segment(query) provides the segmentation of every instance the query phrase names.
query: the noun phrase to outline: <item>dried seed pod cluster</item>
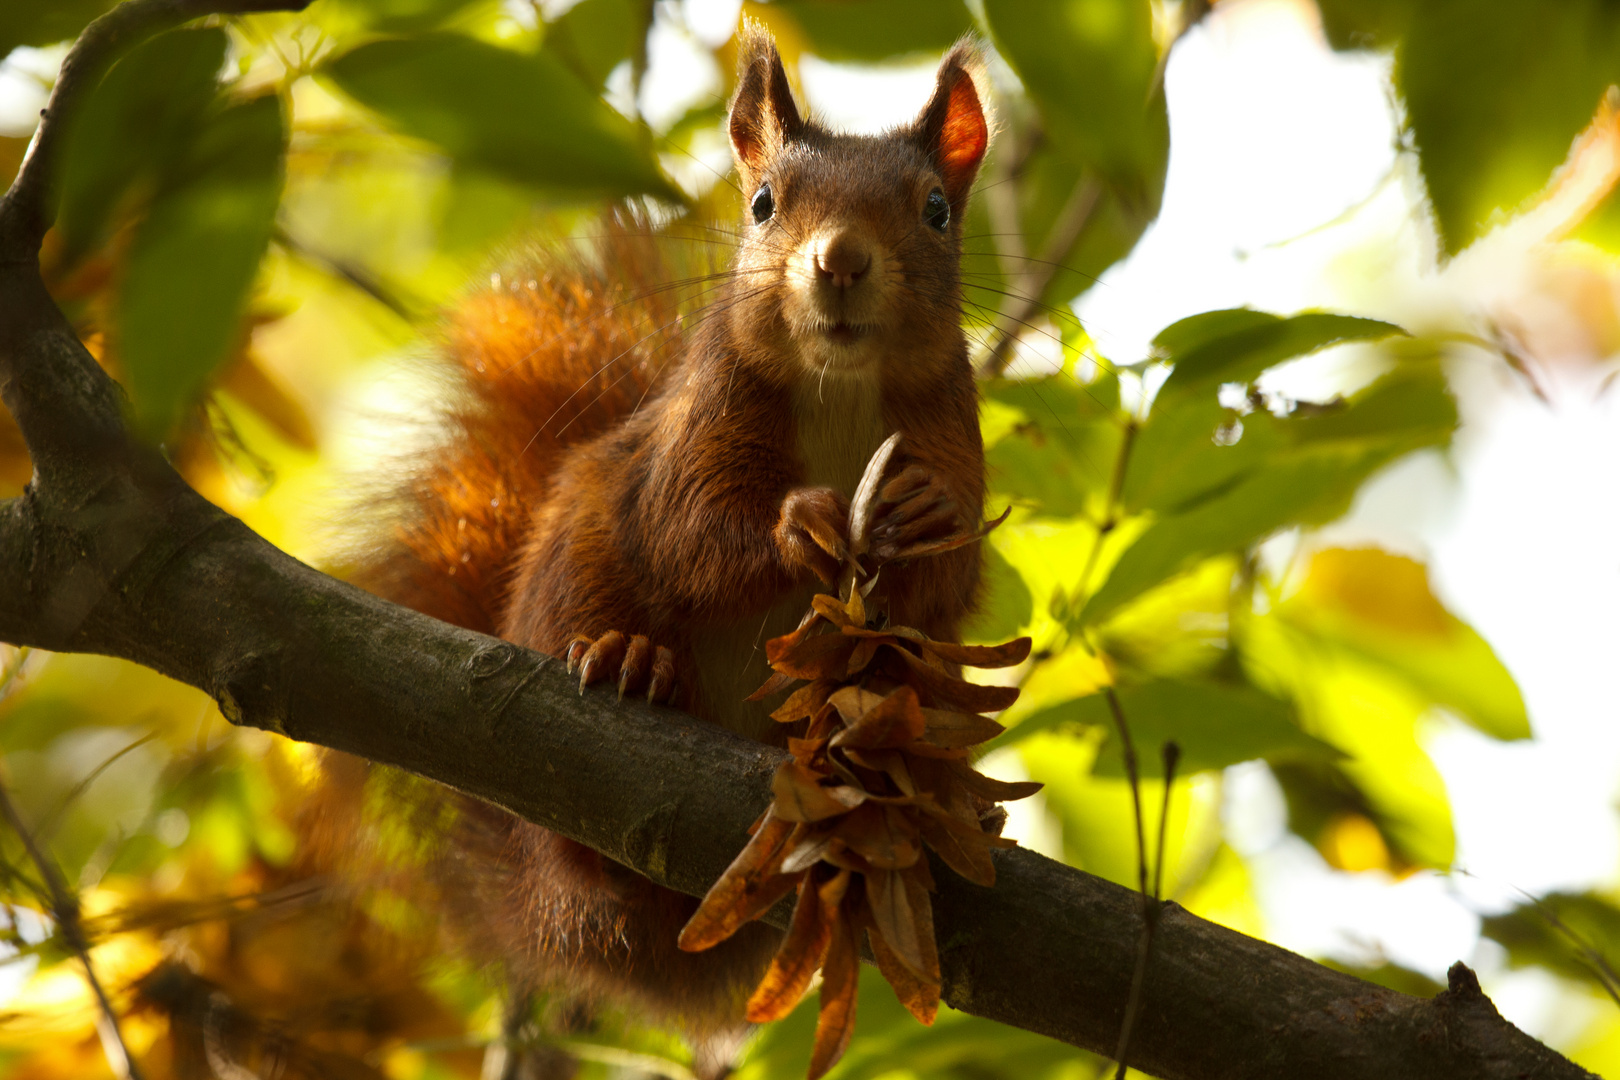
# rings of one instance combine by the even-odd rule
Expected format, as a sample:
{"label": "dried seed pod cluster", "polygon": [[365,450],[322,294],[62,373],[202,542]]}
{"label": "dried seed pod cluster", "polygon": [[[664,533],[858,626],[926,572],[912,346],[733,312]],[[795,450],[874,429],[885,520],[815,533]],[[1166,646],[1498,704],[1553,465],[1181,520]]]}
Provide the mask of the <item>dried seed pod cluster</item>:
{"label": "dried seed pod cluster", "polygon": [[[934,641],[910,627],[869,627],[863,591],[851,574],[845,582],[845,600],[819,594],[800,628],[767,644],[774,674],[755,698],[805,680],[772,715],[779,723],[802,726],[773,781],[773,803],[752,829],[752,838],[708,894],[681,934],[680,947],[692,951],[710,948],[796,890],[797,898],[790,928],[767,973],[747,1005],[750,1021],[778,1020],[796,1006],[819,968],[823,973],[820,1013],[808,1076],[818,1078],[842,1056],[853,1029],[861,936],[866,935],[879,968],[908,1009],[926,1025],[935,1019],[941,983],[929,893],[935,888],[924,846],[966,879],[988,887],[996,877],[989,849],[1015,843],[1001,837],[994,803],[1031,796],[1040,784],[996,782],[972,769],[971,750],[1004,729],[982,713],[1006,708],[1018,697],[1017,688],[971,684],[958,676],[960,666],[1003,667],[1023,662],[1031,649],[1028,637],[990,648]],[[857,547],[866,503],[857,495],[851,517]],[[881,472],[892,446],[886,443],[868,470]],[[952,539],[967,544],[983,531]]]}

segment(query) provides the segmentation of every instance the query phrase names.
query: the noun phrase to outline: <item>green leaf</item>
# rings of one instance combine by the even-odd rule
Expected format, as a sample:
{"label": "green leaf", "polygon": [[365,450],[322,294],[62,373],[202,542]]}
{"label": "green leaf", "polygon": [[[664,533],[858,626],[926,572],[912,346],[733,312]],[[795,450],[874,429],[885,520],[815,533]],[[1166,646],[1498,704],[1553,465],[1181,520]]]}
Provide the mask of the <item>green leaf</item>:
{"label": "green leaf", "polygon": [[1418,739],[1420,725],[1430,712],[1430,703],[1383,669],[1329,643],[1303,636],[1281,617],[1252,618],[1244,633],[1242,660],[1248,673],[1295,700],[1303,729],[1342,750],[1349,758],[1335,763],[1280,762],[1275,770],[1290,800],[1290,828],[1315,844],[1322,840],[1333,819],[1344,814],[1363,814],[1374,822],[1390,850],[1410,865],[1448,869],[1455,855],[1455,836],[1444,781]]}
{"label": "green leaf", "polygon": [[[1122,506],[1129,512],[1181,512],[1192,508],[1197,502],[1224,491],[1259,467],[1277,450],[1280,427],[1267,413],[1242,418],[1210,397],[1191,400],[1176,407],[1156,408],[1134,437],[1121,491]],[[1216,439],[1222,430],[1242,433],[1236,442]]]}
{"label": "green leaf", "polygon": [[1449,708],[1484,733],[1503,740],[1527,739],[1532,735],[1523,698],[1513,678],[1481,636],[1444,607],[1431,591],[1426,568],[1414,561],[1373,548],[1356,549],[1325,549],[1314,554],[1306,578],[1297,593],[1277,609],[1278,616],[1300,630],[1341,647],[1388,671],[1431,702]]}
{"label": "green leaf", "polygon": [[159,190],[133,242],[120,298],[120,336],[130,393],[139,427],[150,437],[161,438],[210,373],[227,358],[239,330],[239,322],[273,226],[283,180],[285,129],[279,98],[268,96],[228,107],[211,118]]}
{"label": "green leaf", "polygon": [[[1166,742],[1175,741],[1181,750],[1177,773],[1184,776],[1264,757],[1331,759],[1342,756],[1334,747],[1303,732],[1293,721],[1289,704],[1248,686],[1172,679],[1161,679],[1119,688],[1116,694],[1137,752],[1139,776],[1163,777],[1161,749]],[[1097,693],[1049,707],[1022,719],[997,745],[1009,745],[1036,733],[1063,727],[1100,728],[1105,734],[1094,772],[1109,776],[1125,776],[1122,749],[1106,694]]]}
{"label": "green leaf", "polygon": [[[976,274],[968,279],[970,297],[979,286],[981,303],[993,310],[1002,306],[995,289],[1021,294],[1031,287],[1024,270],[1038,277],[1056,265],[1037,300],[1050,311],[1090,288],[1108,267],[1127,254],[1159,211],[1168,161],[1169,129],[1163,93],[1156,81],[1159,59],[1148,0],[985,0],[985,20],[999,52],[1016,71],[1040,110],[1035,142],[1018,163],[1018,218],[1031,262],[1003,274],[989,216],[978,203],[970,208],[964,268]],[[1073,240],[1056,232],[1077,219],[1084,225]],[[1021,152],[1010,138],[991,154]],[[1089,212],[1075,216],[1090,201]]]}
{"label": "green leaf", "polygon": [[1154,408],[1176,404],[1198,393],[1211,394],[1222,383],[1250,383],[1269,367],[1340,343],[1375,340],[1405,333],[1400,327],[1376,320],[1323,313],[1306,313],[1285,318],[1243,308],[1203,313],[1180,321],[1163,330],[1154,340],[1155,353],[1175,366],[1155,397]]}
{"label": "green leaf", "polygon": [[0,60],[18,46],[43,46],[74,38],[91,21],[114,5],[115,0],[7,0],[0,8]]}
{"label": "green leaf", "polygon": [[919,53],[941,53],[974,28],[973,18],[962,0],[864,0],[857,6],[846,0],[776,0],[771,5],[772,15],[781,12],[792,17],[804,34],[813,53],[833,61],[871,63]]}
{"label": "green leaf", "polygon": [[637,54],[648,31],[652,13],[652,5],[636,0],[583,0],[546,27],[543,52],[556,56],[572,70],[589,86],[600,87],[614,67]]}
{"label": "green leaf", "polygon": [[1019,635],[1030,622],[1033,615],[1033,599],[1029,588],[1021,576],[995,547],[987,543],[982,545],[984,553],[984,566],[981,582],[983,599],[963,632],[964,640],[988,643],[1001,643]]}
{"label": "green leaf", "polygon": [[390,32],[404,32],[428,30],[441,25],[484,0],[338,0],[333,6],[353,13],[360,25],[375,30]]}
{"label": "green leaf", "polygon": [[1553,5],[1513,3],[1509,0],[1433,0],[1415,7],[1407,37],[1398,53],[1396,75],[1445,250],[1454,254],[1543,189],[1570,152],[1571,141],[1592,119],[1609,86],[1620,81],[1620,10],[1605,0],[1569,0]]}
{"label": "green leaf", "polygon": [[1086,603],[1079,621],[1091,625],[1153,586],[1192,567],[1200,558],[1243,549],[1286,526],[1323,524],[1344,512],[1362,482],[1382,465],[1416,448],[1446,444],[1457,422],[1456,410],[1439,369],[1430,363],[1410,363],[1392,371],[1356,395],[1344,409],[1324,414],[1280,420],[1262,412],[1244,418],[1245,430],[1252,424],[1262,433],[1266,454],[1246,472],[1231,477],[1225,486],[1181,511],[1157,516],[1138,540],[1122,554],[1106,581]]}
{"label": "green leaf", "polygon": [[379,40],[358,47],[330,61],[324,70],[342,90],[408,134],[432,143],[461,162],[525,183],[575,194],[650,194],[678,202],[680,196],[658,170],[647,133],[611,108],[553,55],[528,56],[454,34],[430,34],[417,37]]}
{"label": "green leaf", "polygon": [[1096,505],[1107,488],[1119,451],[1124,421],[1118,410],[1118,383],[1111,374],[1091,384],[1081,384],[1065,371],[1044,378],[1029,380],[997,380],[986,385],[985,394],[989,399],[1019,410],[1024,419],[987,450],[986,459],[993,490],[1023,502],[1032,502],[1042,514],[1065,518],[1101,509]]}
{"label": "green leaf", "polygon": [[1168,124],[1163,112],[1163,93],[1154,85],[1160,56],[1153,35],[1153,9],[1147,0],[984,0],[985,19],[998,50],[1020,76],[1062,152],[1078,166],[1093,168],[1119,186],[1142,187],[1149,177],[1158,176],[1160,185],[1168,150]]}
{"label": "green leaf", "polygon": [[70,128],[59,179],[62,195],[59,222],[64,244],[64,258],[71,262],[99,244],[104,238],[116,203],[138,182],[148,182],[183,155],[215,96],[217,79],[225,59],[227,36],[221,28],[175,30],[144,42],[115,65],[85,103]]}
{"label": "green leaf", "polygon": [[1607,987],[1612,993],[1615,968],[1620,964],[1620,907],[1610,898],[1593,893],[1560,892],[1521,905],[1503,914],[1483,918],[1481,933],[1507,948],[1509,965],[1514,968],[1540,966],[1564,976],[1604,987],[1603,971],[1611,982]]}

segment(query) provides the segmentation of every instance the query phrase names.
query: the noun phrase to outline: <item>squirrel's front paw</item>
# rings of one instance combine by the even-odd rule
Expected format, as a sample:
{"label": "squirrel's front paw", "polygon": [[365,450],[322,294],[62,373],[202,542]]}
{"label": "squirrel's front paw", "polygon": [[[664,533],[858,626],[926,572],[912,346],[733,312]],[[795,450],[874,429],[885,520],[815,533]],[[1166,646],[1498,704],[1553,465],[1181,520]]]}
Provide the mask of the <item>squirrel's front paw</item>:
{"label": "squirrel's front paw", "polygon": [[842,564],[848,557],[847,537],[848,533],[849,499],[832,488],[796,488],[784,498],[775,534],[778,546],[789,563],[807,568],[825,583],[831,584],[836,581]]}
{"label": "squirrel's front paw", "polygon": [[568,674],[579,673],[581,694],[588,687],[604,680],[616,671],[619,697],[644,695],[649,702],[674,705],[679,688],[673,653],[668,648],[652,645],[647,637],[640,635],[628,636],[615,629],[595,638],[583,634],[575,636],[565,651]]}
{"label": "squirrel's front paw", "polygon": [[947,486],[935,472],[923,465],[910,464],[880,489],[873,513],[874,525],[871,531],[871,551],[878,560],[886,561],[913,544],[947,537],[959,532],[970,531],[976,526],[965,518]]}

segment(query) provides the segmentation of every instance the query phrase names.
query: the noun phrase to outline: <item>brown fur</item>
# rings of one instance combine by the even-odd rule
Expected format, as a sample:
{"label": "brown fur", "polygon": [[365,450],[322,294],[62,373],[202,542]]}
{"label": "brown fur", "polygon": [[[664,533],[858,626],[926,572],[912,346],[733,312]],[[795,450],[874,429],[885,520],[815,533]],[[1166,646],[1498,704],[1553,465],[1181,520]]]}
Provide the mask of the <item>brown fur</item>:
{"label": "brown fur", "polygon": [[[757,737],[775,737],[765,708],[739,700],[765,677],[762,641],[794,624],[832,558],[811,537],[821,527],[837,531],[863,462],[891,430],[903,433],[902,460],[929,470],[961,526],[982,518],[983,466],[974,383],[960,321],[960,222],[988,133],[974,83],[977,55],[964,45],[945,58],[936,95],[914,125],[874,138],[835,135],[799,117],[773,44],[761,30],[746,31],[731,124],[745,204],[768,182],[776,213],[760,224],[747,211],[732,278],[684,336],[676,330],[674,304],[649,286],[654,255],[622,236],[595,268],[568,272],[557,262],[472,297],[458,316],[447,351],[467,390],[450,415],[449,438],[412,484],[398,545],[365,580],[376,591],[439,617],[559,656],[576,635],[640,634],[673,651],[690,711]],[[445,872],[496,904],[478,915],[484,947],[514,962],[516,975],[633,999],[702,1031],[740,1022],[740,1005],[775,945],[775,933],[755,925],[711,953],[682,955],[673,943],[696,901],[664,890],[575,843],[486,807],[462,807],[478,836],[445,856]],[[980,558],[972,548],[884,571],[882,587],[892,619],[950,641],[974,601]],[[923,207],[939,187],[953,210],[944,233],[927,223]]]}

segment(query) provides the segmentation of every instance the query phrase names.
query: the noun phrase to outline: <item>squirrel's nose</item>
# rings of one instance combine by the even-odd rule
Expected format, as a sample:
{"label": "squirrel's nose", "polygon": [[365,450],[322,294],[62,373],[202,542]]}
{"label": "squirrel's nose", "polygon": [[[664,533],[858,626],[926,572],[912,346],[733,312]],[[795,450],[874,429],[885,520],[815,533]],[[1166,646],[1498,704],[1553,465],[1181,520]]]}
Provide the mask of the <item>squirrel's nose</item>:
{"label": "squirrel's nose", "polygon": [[863,277],[871,265],[872,258],[870,250],[851,232],[840,232],[819,245],[815,254],[814,263],[818,278],[841,290],[848,288]]}

